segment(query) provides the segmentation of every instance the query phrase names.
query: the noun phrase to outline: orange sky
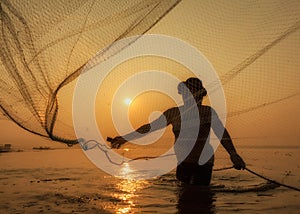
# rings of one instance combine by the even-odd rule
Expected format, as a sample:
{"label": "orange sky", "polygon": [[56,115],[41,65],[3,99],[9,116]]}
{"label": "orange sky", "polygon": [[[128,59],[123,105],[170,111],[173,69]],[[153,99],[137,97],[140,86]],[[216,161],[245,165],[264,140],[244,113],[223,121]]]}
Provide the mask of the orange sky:
{"label": "orange sky", "polygon": [[[283,33],[290,24],[296,21],[288,18],[289,14],[300,14],[300,1],[284,1],[260,2],[261,6],[249,7],[251,2],[230,1],[220,13],[221,1],[202,1],[184,0],[156,25],[149,33],[156,33],[169,35],[183,40],[194,46],[207,57],[221,78],[248,57],[256,53]],[[300,42],[300,31],[298,30],[285,38],[264,54],[251,65],[242,71],[233,79],[224,85],[228,111],[235,112],[276,100],[299,92]],[[300,110],[300,100],[298,95],[284,101],[237,116],[228,119],[227,126],[234,138],[249,138],[245,140],[236,140],[243,145],[259,145],[263,144],[270,145],[297,145],[300,137],[298,133]],[[106,80],[99,91],[95,108],[100,110],[96,115],[98,124],[103,134],[112,136],[116,134],[113,129],[109,113],[111,102],[109,92],[113,92],[125,76],[147,69],[165,70],[183,80],[187,78],[190,73],[184,66],[172,61],[153,57],[132,60],[117,67]],[[163,111],[172,106],[172,101],[166,101],[160,94],[141,94],[131,105],[129,113],[133,126],[137,127],[148,120],[149,112],[154,111]],[[0,143],[11,143],[19,147],[27,147],[45,145],[62,146],[57,143],[42,139],[27,132],[6,120],[0,120],[0,127],[1,132]],[[70,123],[72,92],[66,90],[65,94],[59,95],[64,98],[62,104],[65,108],[61,112],[66,123]],[[120,79],[120,75],[125,70],[127,74]],[[262,15],[269,15],[261,21]],[[105,93],[106,98],[102,99]]]}

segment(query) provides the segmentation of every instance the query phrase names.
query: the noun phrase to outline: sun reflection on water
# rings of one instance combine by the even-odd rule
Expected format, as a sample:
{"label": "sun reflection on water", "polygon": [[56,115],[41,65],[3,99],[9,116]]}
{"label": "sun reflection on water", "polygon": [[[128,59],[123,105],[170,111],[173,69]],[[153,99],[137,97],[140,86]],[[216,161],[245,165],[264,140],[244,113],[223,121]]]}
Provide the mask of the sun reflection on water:
{"label": "sun reflection on water", "polygon": [[131,174],[133,171],[128,163],[125,163],[120,172],[122,176],[128,178],[120,180],[120,182],[116,184],[116,188],[122,193],[116,193],[115,192],[114,197],[120,199],[122,202],[117,205],[116,209],[116,213],[120,214],[133,213],[138,212],[134,207],[136,206],[135,202],[139,200],[139,196],[138,191],[146,187],[148,183],[147,181],[143,180],[133,180]]}

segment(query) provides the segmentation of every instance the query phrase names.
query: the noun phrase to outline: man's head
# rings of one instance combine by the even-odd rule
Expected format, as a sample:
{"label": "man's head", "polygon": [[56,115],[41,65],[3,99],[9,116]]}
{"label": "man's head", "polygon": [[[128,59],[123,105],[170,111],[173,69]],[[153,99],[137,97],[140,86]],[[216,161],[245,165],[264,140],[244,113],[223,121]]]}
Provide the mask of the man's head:
{"label": "man's head", "polygon": [[192,78],[189,78],[185,81],[179,83],[178,88],[178,93],[183,95],[188,93],[186,92],[187,88],[193,95],[196,98],[202,98],[207,95],[207,92],[205,88],[203,87],[202,82],[200,79],[194,77],[190,77]]}

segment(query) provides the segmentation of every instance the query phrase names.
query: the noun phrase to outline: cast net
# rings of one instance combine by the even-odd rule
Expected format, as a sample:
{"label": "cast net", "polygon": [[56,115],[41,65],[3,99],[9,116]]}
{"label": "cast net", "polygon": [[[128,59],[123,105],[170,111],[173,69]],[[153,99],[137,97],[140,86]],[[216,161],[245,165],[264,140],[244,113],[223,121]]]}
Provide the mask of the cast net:
{"label": "cast net", "polygon": [[[104,1],[17,1],[1,0],[1,17],[1,62],[0,107],[4,115],[28,131],[58,141],[70,144],[77,143],[71,116],[72,107],[71,102],[75,83],[85,65],[101,49],[100,58],[105,61],[131,44],[130,42],[115,47],[113,42],[127,37],[148,33],[161,33],[179,38],[194,46],[208,58],[219,75],[226,97],[228,117],[226,125],[235,141],[243,138],[243,142],[257,140],[274,143],[274,138],[281,143],[299,140],[299,85],[300,75],[299,71],[300,5],[299,1],[235,1],[226,2],[222,1],[182,1],[172,0],[162,1],[156,0]],[[155,57],[145,57],[121,65],[109,75],[99,89],[99,97],[96,104],[99,129],[105,127],[104,133],[109,136],[116,133],[108,131],[114,129],[111,118],[104,116],[110,113],[113,91],[129,76],[146,69],[169,70],[169,73],[181,80],[187,79],[191,74],[186,68],[173,62]],[[131,114],[133,126],[137,127],[148,119],[147,111],[159,110],[163,111],[171,107],[175,103],[156,101],[164,98],[160,93],[149,93],[132,105]],[[204,85],[208,91],[214,89],[214,83]],[[145,114],[144,119],[134,117],[140,114]],[[141,101],[150,108],[143,109]]]}
{"label": "cast net", "polygon": [[45,2],[37,1],[16,1],[2,0],[0,9],[1,17],[1,93],[0,102],[1,110],[5,116],[12,120],[25,129],[36,134],[50,138],[54,140],[70,144],[78,142],[71,130],[72,123],[65,122],[57,117],[63,108],[58,98],[63,87],[67,85],[78,77],[82,69],[89,59],[99,51],[105,48],[113,55],[129,44],[125,44],[121,47],[108,46],[120,38],[135,35],[142,35],[164,16],[179,2],[175,0],[161,1],[152,0],[148,1],[59,1],[49,1]]}

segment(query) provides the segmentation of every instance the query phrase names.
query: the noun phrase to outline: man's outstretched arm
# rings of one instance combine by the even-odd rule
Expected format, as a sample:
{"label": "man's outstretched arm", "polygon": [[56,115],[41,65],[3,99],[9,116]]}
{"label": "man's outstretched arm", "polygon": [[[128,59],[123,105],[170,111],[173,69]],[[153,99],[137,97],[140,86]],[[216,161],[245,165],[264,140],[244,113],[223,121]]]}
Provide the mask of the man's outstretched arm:
{"label": "man's outstretched arm", "polygon": [[118,136],[112,139],[108,139],[111,143],[112,148],[120,148],[121,145],[129,141],[140,138],[150,133],[163,128],[167,126],[167,123],[164,115],[161,115],[159,118],[148,124],[143,125],[134,131],[123,136]]}

